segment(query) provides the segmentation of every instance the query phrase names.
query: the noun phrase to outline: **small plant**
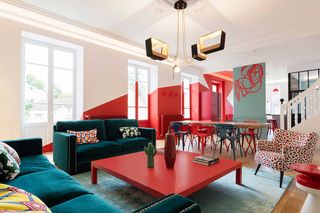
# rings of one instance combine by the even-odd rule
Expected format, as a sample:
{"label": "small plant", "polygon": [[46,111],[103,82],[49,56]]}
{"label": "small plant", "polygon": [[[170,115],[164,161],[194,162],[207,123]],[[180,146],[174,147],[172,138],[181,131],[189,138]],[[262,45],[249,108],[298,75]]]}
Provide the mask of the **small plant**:
{"label": "small plant", "polygon": [[146,154],[148,159],[147,162],[147,167],[150,168],[154,168],[154,157],[156,154],[156,149],[154,145],[152,145],[154,144],[150,142],[144,149],[144,150]]}

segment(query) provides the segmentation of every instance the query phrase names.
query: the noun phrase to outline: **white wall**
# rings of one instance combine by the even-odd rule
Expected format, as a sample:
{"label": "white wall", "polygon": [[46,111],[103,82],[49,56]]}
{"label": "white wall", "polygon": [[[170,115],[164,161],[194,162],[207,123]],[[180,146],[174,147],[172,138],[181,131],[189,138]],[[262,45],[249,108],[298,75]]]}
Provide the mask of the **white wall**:
{"label": "white wall", "polygon": [[0,139],[8,139],[20,137],[21,109],[22,104],[20,100],[21,66],[20,62],[21,48],[21,31],[25,31],[39,34],[79,45],[84,47],[84,80],[83,84],[84,90],[84,111],[92,108],[124,95],[127,93],[127,68],[128,60],[131,59],[140,61],[158,66],[158,86],[160,87],[176,85],[180,83],[180,75],[176,75],[174,79],[172,76],[172,70],[171,66],[151,60],[139,57],[118,51],[110,49],[87,42],[64,36],[27,25],[18,23],[0,17],[0,101]]}

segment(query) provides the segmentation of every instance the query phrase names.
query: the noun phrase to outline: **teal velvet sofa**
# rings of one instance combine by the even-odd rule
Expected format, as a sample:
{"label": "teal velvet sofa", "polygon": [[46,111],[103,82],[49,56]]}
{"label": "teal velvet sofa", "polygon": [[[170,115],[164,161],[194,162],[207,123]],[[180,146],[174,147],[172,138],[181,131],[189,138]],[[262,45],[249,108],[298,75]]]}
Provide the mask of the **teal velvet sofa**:
{"label": "teal velvet sofa", "polygon": [[[69,121],[63,121],[59,122],[54,126],[53,145],[54,148],[53,155],[54,162],[57,167],[72,175],[90,170],[91,161],[94,160],[135,152],[142,151],[147,144],[151,142],[156,146],[156,131],[152,128],[139,128],[141,136],[133,138],[129,138],[123,139],[119,129],[121,127],[128,127],[126,126],[138,127],[138,123],[136,119],[109,119],[105,120],[91,120]],[[73,130],[78,131],[91,130],[93,129],[97,129],[97,136],[100,142],[93,144],[85,144],[77,145],[75,136],[66,132],[68,130]]]}
{"label": "teal velvet sofa", "polygon": [[[37,196],[50,208],[53,213],[86,213],[90,212],[109,213],[117,213],[121,211],[106,201],[95,195],[89,190],[82,187],[80,183],[75,180],[68,174],[63,171],[56,168],[46,157],[42,155],[42,141],[38,138],[34,138],[32,139],[22,139],[18,140],[4,141],[16,150],[21,158],[20,173],[14,180],[3,182],[5,184],[11,185],[25,190]],[[154,213],[157,212],[170,213],[181,212],[196,213],[200,212],[200,207],[195,203],[189,199],[178,195],[169,195],[143,207],[136,212]]]}

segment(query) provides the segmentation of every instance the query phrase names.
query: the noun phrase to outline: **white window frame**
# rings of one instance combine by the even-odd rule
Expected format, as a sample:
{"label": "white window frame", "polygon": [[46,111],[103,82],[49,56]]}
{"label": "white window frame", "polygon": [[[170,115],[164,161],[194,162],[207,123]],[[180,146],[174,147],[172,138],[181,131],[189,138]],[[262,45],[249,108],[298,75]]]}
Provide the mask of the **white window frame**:
{"label": "white window frame", "polygon": [[[148,121],[150,118],[150,110],[149,99],[150,81],[150,74],[151,70],[150,67],[135,63],[130,63],[129,61],[128,65],[128,69],[129,67],[133,67],[135,70],[135,85],[137,81],[139,86],[139,82],[146,83],[147,83],[147,93],[148,91],[147,100],[147,107],[141,107],[138,105],[137,104],[139,101],[139,96],[137,91],[135,91],[135,106],[134,105],[135,111],[135,119],[142,121]],[[138,80],[138,68],[147,70],[147,82]],[[142,108],[147,109],[147,119],[140,120],[139,117],[139,108]],[[127,108],[132,107],[131,105],[130,107],[128,102]],[[129,81],[129,79],[128,78],[127,85]],[[137,89],[136,86],[135,87],[135,90]],[[128,94],[129,96],[129,93]]]}

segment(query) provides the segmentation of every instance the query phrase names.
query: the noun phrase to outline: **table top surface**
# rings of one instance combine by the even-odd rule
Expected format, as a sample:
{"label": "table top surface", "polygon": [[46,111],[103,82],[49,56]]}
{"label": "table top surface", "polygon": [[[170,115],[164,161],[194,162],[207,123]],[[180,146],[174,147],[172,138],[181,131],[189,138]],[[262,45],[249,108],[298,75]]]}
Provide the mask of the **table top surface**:
{"label": "table top surface", "polygon": [[298,172],[306,175],[312,177],[319,178],[320,180],[320,166],[318,165],[311,164],[297,163],[298,164],[294,164],[290,167],[294,170]]}
{"label": "table top surface", "polygon": [[165,164],[163,152],[156,154],[154,168],[147,168],[147,157],[144,152],[140,152],[93,161],[92,160],[91,165],[99,170],[102,170],[137,187],[146,191],[153,195],[158,197],[170,194],[175,193],[187,196],[193,192],[195,188],[203,187],[225,175],[237,169],[243,168],[241,162],[221,158],[219,163],[209,166],[202,165],[192,162],[193,158],[200,155],[194,153],[178,151],[176,156],[176,160],[174,169],[167,169]]}
{"label": "table top surface", "polygon": [[270,127],[271,124],[266,122],[267,123],[255,122],[246,122],[228,121],[217,121],[205,120],[201,121],[187,120],[183,120],[181,121],[173,121],[170,123],[179,122],[180,122],[184,124],[193,124],[210,125],[208,126],[213,125],[213,126],[219,124],[228,124],[236,126],[234,127],[243,128],[266,128]]}

